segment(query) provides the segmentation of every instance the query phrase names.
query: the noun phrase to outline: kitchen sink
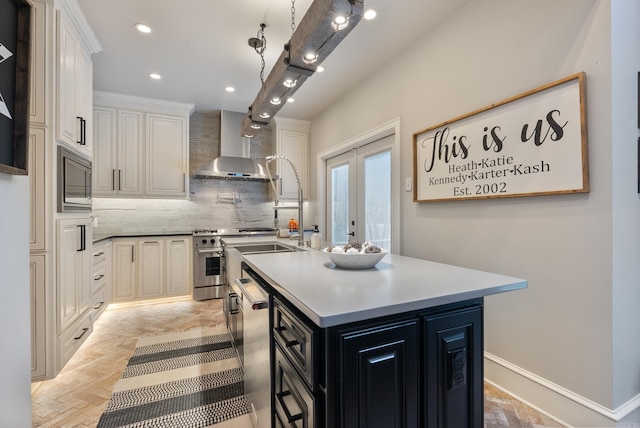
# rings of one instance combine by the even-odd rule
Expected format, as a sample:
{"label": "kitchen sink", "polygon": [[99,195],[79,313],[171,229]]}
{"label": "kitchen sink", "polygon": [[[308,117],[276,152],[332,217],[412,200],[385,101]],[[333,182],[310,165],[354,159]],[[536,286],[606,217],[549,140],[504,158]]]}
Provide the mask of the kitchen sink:
{"label": "kitchen sink", "polygon": [[290,252],[299,251],[297,248],[274,242],[272,243],[266,243],[254,244],[235,246],[236,250],[243,254],[273,253],[286,252]]}

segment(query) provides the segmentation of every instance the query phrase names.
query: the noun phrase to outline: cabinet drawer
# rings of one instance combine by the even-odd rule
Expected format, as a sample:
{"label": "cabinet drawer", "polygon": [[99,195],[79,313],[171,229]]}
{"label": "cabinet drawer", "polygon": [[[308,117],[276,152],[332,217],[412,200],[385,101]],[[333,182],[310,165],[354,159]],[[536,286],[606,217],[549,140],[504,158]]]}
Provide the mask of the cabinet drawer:
{"label": "cabinet drawer", "polygon": [[92,300],[92,307],[91,311],[92,315],[92,322],[95,322],[105,309],[108,304],[109,300],[108,292],[108,288],[106,286],[93,293]]}
{"label": "cabinet drawer", "polygon": [[103,247],[104,246],[99,246],[101,247],[95,248],[92,257],[92,262],[94,267],[99,264],[105,262],[106,258],[106,252]]}
{"label": "cabinet drawer", "polygon": [[90,311],[58,338],[58,365],[59,363],[58,369],[60,369],[68,362],[71,357],[90,335],[92,331],[92,320]]}
{"label": "cabinet drawer", "polygon": [[104,287],[106,283],[106,271],[104,263],[95,266],[92,272],[91,281],[91,293],[93,294],[102,287]]}
{"label": "cabinet drawer", "polygon": [[315,398],[309,390],[300,376],[291,366],[288,359],[283,356],[280,346],[275,345],[275,362],[274,409],[275,427],[308,428],[320,427],[321,423],[316,423],[316,418],[321,415],[319,404],[319,399]]}
{"label": "cabinet drawer", "polygon": [[318,382],[316,371],[313,362],[318,340],[313,330],[286,308],[283,305],[278,299],[274,298],[273,325],[273,336],[275,340],[281,347],[286,356],[288,357],[292,365],[296,368],[312,390],[316,391]]}

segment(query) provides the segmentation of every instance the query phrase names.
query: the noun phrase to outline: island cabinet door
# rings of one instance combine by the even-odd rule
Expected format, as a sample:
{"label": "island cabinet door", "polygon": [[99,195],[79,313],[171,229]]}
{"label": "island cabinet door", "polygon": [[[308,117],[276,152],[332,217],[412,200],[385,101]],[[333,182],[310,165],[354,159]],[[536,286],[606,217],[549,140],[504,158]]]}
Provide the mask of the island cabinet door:
{"label": "island cabinet door", "polygon": [[416,318],[405,321],[390,323],[375,327],[338,334],[339,358],[338,370],[340,378],[338,408],[339,426],[346,428],[392,428],[417,427],[419,422],[419,409],[418,322]]}
{"label": "island cabinet door", "polygon": [[423,347],[425,377],[422,407],[424,411],[424,426],[429,428],[458,427],[479,428],[483,427],[483,364],[482,307],[478,306],[437,315],[424,317],[424,334]]}

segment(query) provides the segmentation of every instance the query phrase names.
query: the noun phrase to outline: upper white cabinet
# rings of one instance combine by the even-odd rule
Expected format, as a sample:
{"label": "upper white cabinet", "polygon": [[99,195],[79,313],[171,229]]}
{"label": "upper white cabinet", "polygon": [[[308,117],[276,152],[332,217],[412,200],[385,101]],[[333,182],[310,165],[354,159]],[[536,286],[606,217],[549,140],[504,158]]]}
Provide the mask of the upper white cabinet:
{"label": "upper white cabinet", "polygon": [[101,197],[171,198],[183,199],[188,197],[188,152],[189,117],[193,110],[193,105],[160,101],[95,91],[94,96],[94,196]]}
{"label": "upper white cabinet", "polygon": [[[276,118],[275,134],[276,148],[276,153],[286,156],[295,165],[299,175],[300,182],[305,200],[308,198],[308,149],[309,122],[305,121],[281,118]],[[277,159],[277,174],[279,177],[278,193],[277,198],[280,200],[298,200],[298,184],[293,170],[286,160]]]}
{"label": "upper white cabinet", "polygon": [[181,117],[153,114],[146,114],[146,125],[147,135],[146,142],[147,154],[146,171],[147,169],[146,192],[148,196],[185,198],[187,194],[188,178],[187,180],[188,147],[187,118]]}
{"label": "upper white cabinet", "polygon": [[56,80],[57,100],[57,129],[56,136],[57,140],[79,151],[88,157],[92,157],[92,143],[91,139],[92,123],[92,63],[88,49],[83,44],[78,32],[64,11],[59,10],[56,15],[57,41],[57,76]]}
{"label": "upper white cabinet", "polygon": [[37,124],[44,125],[46,120],[45,109],[47,99],[46,82],[47,81],[46,68],[47,55],[46,48],[47,37],[46,30],[46,24],[48,5],[41,1],[33,1],[32,19],[33,23],[32,28],[31,42],[30,85],[30,126]]}
{"label": "upper white cabinet", "polygon": [[96,107],[94,111],[94,149],[93,182],[94,196],[124,196],[141,197],[143,193],[143,132],[142,113],[133,111],[119,110],[114,108]]}

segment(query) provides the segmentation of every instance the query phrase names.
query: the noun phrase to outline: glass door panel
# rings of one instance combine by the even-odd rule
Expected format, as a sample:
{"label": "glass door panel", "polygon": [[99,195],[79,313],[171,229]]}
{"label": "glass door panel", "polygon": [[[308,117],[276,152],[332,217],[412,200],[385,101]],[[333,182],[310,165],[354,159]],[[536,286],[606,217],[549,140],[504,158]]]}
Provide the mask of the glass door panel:
{"label": "glass door panel", "polygon": [[389,136],[349,151],[327,160],[327,217],[329,221],[327,241],[337,245],[343,245],[350,241],[364,242],[369,241],[380,247],[391,251],[391,167],[392,163],[391,150],[394,136]]}
{"label": "glass door panel", "polygon": [[390,149],[376,154],[364,157],[364,223],[364,239],[371,242],[378,247],[390,250],[391,244],[391,154]]}

